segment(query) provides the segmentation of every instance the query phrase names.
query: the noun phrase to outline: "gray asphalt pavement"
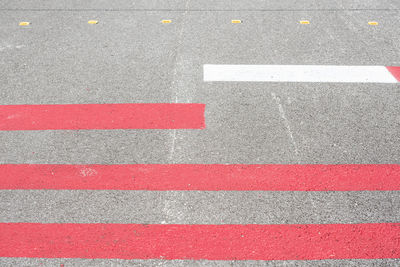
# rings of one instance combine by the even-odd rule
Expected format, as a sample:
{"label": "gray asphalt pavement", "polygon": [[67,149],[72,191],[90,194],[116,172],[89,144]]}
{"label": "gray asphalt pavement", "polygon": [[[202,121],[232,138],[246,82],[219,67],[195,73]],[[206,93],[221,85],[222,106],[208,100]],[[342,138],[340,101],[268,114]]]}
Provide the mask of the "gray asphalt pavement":
{"label": "gray asphalt pavement", "polygon": [[[400,1],[386,0],[324,1],[290,0],[272,1],[250,0],[153,1],[103,0],[74,1],[2,0],[0,4],[0,104],[155,103],[206,103],[206,130],[93,130],[63,131],[0,131],[0,163],[69,164],[201,163],[274,164],[400,164],[400,84],[380,84],[203,82],[203,64],[262,64],[367,65],[400,66]],[[211,224],[241,223],[252,224],[319,223],[363,223],[400,222],[400,191],[362,192],[214,192],[70,191],[0,190],[0,222],[137,223]],[[400,266],[400,259],[385,260],[261,261],[200,261],[52,259],[0,258],[0,266],[164,266]],[[30,21],[31,25],[24,27],[17,25],[21,21]],[[309,19],[310,25],[298,24],[301,19]],[[161,24],[161,19],[172,19],[172,24]],[[367,21],[379,21],[379,26],[369,26]],[[242,24],[232,24],[231,19],[242,19]],[[88,25],[90,19],[99,20],[97,25]]]}

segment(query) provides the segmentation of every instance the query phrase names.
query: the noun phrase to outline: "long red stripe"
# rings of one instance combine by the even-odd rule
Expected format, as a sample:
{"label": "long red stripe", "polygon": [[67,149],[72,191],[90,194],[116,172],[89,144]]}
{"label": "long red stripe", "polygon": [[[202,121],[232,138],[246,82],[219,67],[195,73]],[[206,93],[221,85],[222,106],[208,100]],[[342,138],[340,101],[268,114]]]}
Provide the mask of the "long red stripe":
{"label": "long red stripe", "polygon": [[69,129],[73,130],[84,129],[203,129],[205,126],[204,116],[205,104],[163,103],[157,104],[80,104],[58,105],[0,105],[0,130],[54,130]]}
{"label": "long red stripe", "polygon": [[255,165],[183,164],[163,165],[159,164],[111,165],[52,165],[6,164],[0,166],[0,189],[61,189],[124,190],[235,190],[241,191],[246,190],[297,191],[349,191],[372,190],[400,190],[400,165]]}
{"label": "long red stripe", "polygon": [[388,66],[386,67],[391,74],[396,78],[399,83],[400,81],[400,67],[398,66]]}
{"label": "long red stripe", "polygon": [[151,225],[125,224],[44,224],[22,223],[1,223],[0,228],[0,257],[76,258],[162,259],[197,259],[220,260],[309,260],[332,259],[348,259],[400,258],[400,223],[307,225]]}

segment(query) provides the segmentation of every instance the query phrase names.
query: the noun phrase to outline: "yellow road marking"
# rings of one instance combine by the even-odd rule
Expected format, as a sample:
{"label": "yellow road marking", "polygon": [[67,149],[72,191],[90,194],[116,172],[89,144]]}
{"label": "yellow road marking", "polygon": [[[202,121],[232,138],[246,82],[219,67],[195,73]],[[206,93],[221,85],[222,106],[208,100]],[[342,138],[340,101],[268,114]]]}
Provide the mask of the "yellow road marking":
{"label": "yellow road marking", "polygon": [[367,23],[370,25],[378,25],[378,22],[374,21],[371,21]]}
{"label": "yellow road marking", "polygon": [[165,24],[170,23],[172,23],[172,20],[162,20],[161,22]]}
{"label": "yellow road marking", "polygon": [[310,24],[310,21],[306,20],[302,20],[298,23],[303,24]]}
{"label": "yellow road marking", "polygon": [[22,26],[26,26],[30,25],[30,22],[20,22],[19,25]]}
{"label": "yellow road marking", "polygon": [[98,21],[96,20],[89,20],[88,23],[91,24],[98,24]]}
{"label": "yellow road marking", "polygon": [[237,24],[238,23],[242,23],[242,20],[233,20],[230,22]]}

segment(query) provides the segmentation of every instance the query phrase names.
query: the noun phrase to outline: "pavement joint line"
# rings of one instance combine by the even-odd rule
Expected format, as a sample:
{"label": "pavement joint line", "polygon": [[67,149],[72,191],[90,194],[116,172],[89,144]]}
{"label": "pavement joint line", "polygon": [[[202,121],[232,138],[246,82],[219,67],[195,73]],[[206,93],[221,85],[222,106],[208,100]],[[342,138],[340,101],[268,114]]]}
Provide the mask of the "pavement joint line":
{"label": "pavement joint line", "polygon": [[124,9],[6,9],[8,8],[1,9],[0,7],[0,11],[40,11],[38,12],[45,11],[51,11],[82,12],[92,11],[111,12],[131,11],[136,12],[149,12],[153,11],[160,12],[348,12],[355,11],[353,12],[366,11],[379,11],[396,12],[400,11],[400,8],[388,9],[257,9],[259,10],[251,9],[233,9],[229,10],[223,9],[194,9],[190,10],[180,9],[128,9],[130,8]]}
{"label": "pavement joint line", "polygon": [[279,113],[287,130],[288,135],[293,147],[295,156],[296,156],[297,162],[299,164],[301,164],[301,158],[299,149],[297,144],[294,138],[293,132],[291,129],[290,122],[287,118],[282,104],[281,105],[281,100],[279,96],[275,96],[277,95],[273,92],[271,92],[271,95],[278,107]]}
{"label": "pavement joint line", "polygon": [[[190,4],[190,0],[187,0],[185,4],[185,11],[182,15],[182,22],[180,25],[175,54],[174,52],[173,63],[174,61],[173,67],[172,78],[170,86],[170,90],[173,90],[174,98],[174,102],[178,104],[178,94],[180,89],[177,83],[178,77],[177,78],[178,72],[178,68],[179,62],[183,60],[181,51],[184,38],[184,32],[187,12]],[[172,140],[168,158],[172,163],[175,163],[175,151],[176,143],[178,138],[178,134],[175,128],[172,133]]]}

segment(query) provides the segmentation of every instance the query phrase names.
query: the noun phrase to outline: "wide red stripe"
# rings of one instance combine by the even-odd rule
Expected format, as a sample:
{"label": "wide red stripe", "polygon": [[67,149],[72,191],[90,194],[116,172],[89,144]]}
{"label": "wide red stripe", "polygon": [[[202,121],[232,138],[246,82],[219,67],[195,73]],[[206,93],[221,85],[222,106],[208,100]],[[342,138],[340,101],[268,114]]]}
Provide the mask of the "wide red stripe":
{"label": "wide red stripe", "polygon": [[110,190],[236,190],[240,191],[249,190],[294,191],[349,191],[372,190],[400,190],[400,165],[232,165],[210,164],[174,164],[170,165],[154,164],[114,165],[48,165],[6,164],[0,166],[0,189],[90,189],[97,190],[101,189]]}
{"label": "wide red stripe", "polygon": [[128,224],[60,224],[6,223],[1,223],[0,228],[0,257],[76,258],[162,259],[197,259],[220,260],[309,260],[332,259],[348,259],[400,258],[400,223],[307,225],[150,225]]}
{"label": "wide red stripe", "polygon": [[204,116],[205,104],[164,103],[156,104],[80,104],[58,105],[0,105],[0,130],[54,130],[69,129],[73,130],[84,129],[203,129],[205,126]]}
{"label": "wide red stripe", "polygon": [[400,81],[400,67],[398,66],[390,66],[386,67],[391,74],[396,78],[399,83]]}

